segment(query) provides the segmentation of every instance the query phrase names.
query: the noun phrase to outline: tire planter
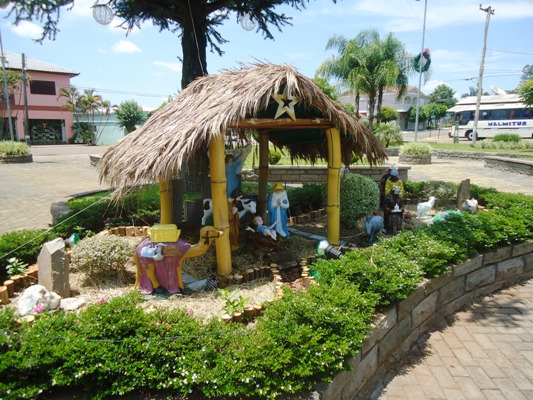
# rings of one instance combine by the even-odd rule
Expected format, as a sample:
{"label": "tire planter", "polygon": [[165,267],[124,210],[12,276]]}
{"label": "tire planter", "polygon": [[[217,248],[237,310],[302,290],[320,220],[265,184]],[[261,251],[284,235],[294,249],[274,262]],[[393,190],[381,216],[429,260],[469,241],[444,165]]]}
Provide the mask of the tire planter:
{"label": "tire planter", "polygon": [[426,154],[428,155],[399,155],[399,162],[403,164],[431,164],[431,154]]}
{"label": "tire planter", "polygon": [[1,155],[0,158],[0,163],[28,163],[33,162],[33,159],[31,154],[27,155]]}

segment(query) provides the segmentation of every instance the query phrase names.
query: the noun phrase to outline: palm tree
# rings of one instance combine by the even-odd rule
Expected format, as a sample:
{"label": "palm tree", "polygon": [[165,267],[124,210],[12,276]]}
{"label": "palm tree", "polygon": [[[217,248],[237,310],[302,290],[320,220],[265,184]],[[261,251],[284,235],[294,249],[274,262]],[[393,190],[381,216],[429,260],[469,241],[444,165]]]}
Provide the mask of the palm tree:
{"label": "palm tree", "polygon": [[113,107],[118,121],[118,125],[126,129],[127,133],[131,133],[135,130],[137,125],[141,125],[145,120],[145,114],[141,106],[134,100],[125,101]]}
{"label": "palm tree", "polygon": [[390,33],[382,42],[376,30],[372,29],[360,32],[354,40],[348,40],[341,36],[334,36],[328,40],[326,49],[337,48],[339,55],[324,62],[317,71],[318,75],[337,78],[355,95],[356,112],[359,113],[359,99],[361,93],[366,93],[369,97],[369,124],[372,129],[375,111],[380,114],[384,89],[388,86],[399,86],[399,97],[404,94],[407,87],[408,61],[409,57],[403,44]]}

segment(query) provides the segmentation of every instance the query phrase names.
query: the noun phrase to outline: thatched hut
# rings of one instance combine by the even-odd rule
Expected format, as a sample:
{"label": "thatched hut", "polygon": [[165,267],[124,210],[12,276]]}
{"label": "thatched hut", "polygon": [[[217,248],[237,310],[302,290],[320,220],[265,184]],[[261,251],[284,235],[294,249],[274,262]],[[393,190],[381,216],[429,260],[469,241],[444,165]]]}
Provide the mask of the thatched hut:
{"label": "thatched hut", "polygon": [[211,75],[199,78],[192,83],[171,102],[159,110],[140,128],[109,148],[99,163],[100,180],[122,192],[135,185],[159,182],[161,193],[161,223],[172,223],[171,180],[186,162],[206,160],[205,154],[209,154],[209,167],[215,228],[225,233],[216,242],[218,273],[227,276],[231,271],[231,255],[229,243],[228,208],[224,159],[224,139],[232,133],[248,140],[253,132],[258,132],[259,152],[259,212],[264,211],[267,195],[268,159],[268,142],[288,151],[292,159],[316,160],[320,158],[328,160],[328,241],[333,244],[339,244],[340,228],[340,173],[342,162],[349,164],[354,154],[365,158],[372,164],[382,163],[386,158],[384,149],[371,132],[339,104],[325,95],[312,80],[304,76],[291,67],[267,64],[255,64],[238,70],[225,71],[219,75]]}

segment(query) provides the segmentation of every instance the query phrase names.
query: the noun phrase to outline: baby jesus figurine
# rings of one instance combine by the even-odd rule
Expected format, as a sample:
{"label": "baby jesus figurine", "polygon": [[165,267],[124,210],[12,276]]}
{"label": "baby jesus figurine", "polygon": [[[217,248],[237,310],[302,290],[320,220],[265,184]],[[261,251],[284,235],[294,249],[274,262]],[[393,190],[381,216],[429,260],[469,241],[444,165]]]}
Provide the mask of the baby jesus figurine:
{"label": "baby jesus figurine", "polygon": [[256,228],[254,231],[254,229],[250,227],[246,227],[246,230],[252,231],[252,232],[256,231],[263,234],[265,236],[269,236],[274,240],[276,240],[277,234],[275,230],[273,229],[277,223],[278,222],[274,222],[272,225],[268,226],[263,224],[263,220],[261,216],[257,215],[252,220],[252,221]]}

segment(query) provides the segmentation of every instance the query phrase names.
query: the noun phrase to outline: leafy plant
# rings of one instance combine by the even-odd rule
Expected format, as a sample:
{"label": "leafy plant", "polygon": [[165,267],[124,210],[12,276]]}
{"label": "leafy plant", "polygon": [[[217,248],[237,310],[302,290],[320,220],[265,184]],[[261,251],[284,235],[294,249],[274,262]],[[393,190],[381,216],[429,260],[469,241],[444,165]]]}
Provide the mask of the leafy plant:
{"label": "leafy plant", "polygon": [[125,270],[125,263],[133,258],[134,250],[132,246],[122,238],[114,235],[99,235],[83,239],[76,245],[72,248],[71,257],[72,266],[79,269],[90,277],[94,277],[103,274],[107,274],[111,273],[123,277]]}
{"label": "leafy plant", "polygon": [[399,156],[420,156],[429,155],[431,152],[431,147],[429,144],[420,142],[409,142],[411,143],[406,143],[400,147]]}
{"label": "leafy plant", "polygon": [[379,141],[387,148],[392,143],[403,143],[403,137],[401,133],[400,128],[395,122],[390,122],[388,123],[381,123],[374,127],[374,134]]}
{"label": "leafy plant", "polygon": [[218,291],[222,300],[226,302],[223,308],[226,314],[231,315],[235,314],[237,312],[243,312],[248,300],[244,298],[240,295],[236,297],[239,292],[238,288],[237,290],[230,291],[226,288],[219,288]]}
{"label": "leafy plant", "polygon": [[379,202],[379,191],[378,184],[368,177],[357,174],[344,174],[341,179],[340,198],[340,217],[343,224],[350,228],[356,228],[358,220],[366,215],[371,214],[376,207],[377,209]]}
{"label": "leafy plant", "polygon": [[8,263],[6,268],[8,277],[12,277],[18,275],[20,275],[24,273],[28,267],[28,264],[23,262],[15,257],[11,257],[13,258],[8,259]]}
{"label": "leafy plant", "polygon": [[7,141],[0,141],[0,155],[27,155],[31,154],[30,148],[27,144],[23,142]]}

